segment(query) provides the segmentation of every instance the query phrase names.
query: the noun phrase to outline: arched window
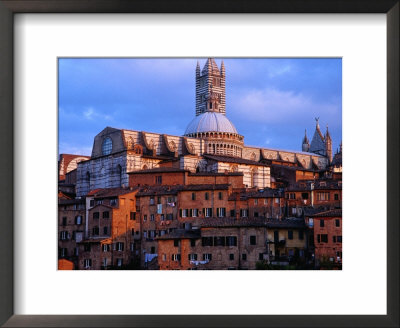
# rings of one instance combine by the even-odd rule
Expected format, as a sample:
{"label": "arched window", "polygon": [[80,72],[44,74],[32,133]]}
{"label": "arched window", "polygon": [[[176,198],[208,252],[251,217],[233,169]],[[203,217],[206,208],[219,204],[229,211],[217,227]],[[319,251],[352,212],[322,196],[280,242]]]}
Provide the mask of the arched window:
{"label": "arched window", "polygon": [[102,148],[102,154],[105,155],[109,155],[111,153],[112,149],[112,141],[110,137],[106,137],[103,141]]}

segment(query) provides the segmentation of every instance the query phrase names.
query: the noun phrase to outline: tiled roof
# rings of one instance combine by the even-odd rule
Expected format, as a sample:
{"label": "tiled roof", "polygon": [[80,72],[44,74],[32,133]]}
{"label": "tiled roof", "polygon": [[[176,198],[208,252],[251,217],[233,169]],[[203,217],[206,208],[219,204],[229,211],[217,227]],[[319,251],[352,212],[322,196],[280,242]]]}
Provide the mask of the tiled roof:
{"label": "tiled roof", "polygon": [[235,192],[230,195],[229,200],[236,200],[239,196],[241,200],[245,199],[254,198],[265,198],[280,197],[284,197],[283,192],[279,191],[281,190],[276,189],[264,188],[266,189],[258,190],[250,190],[239,192]]}
{"label": "tiled roof", "polygon": [[309,216],[312,217],[342,217],[342,209],[331,209],[333,210],[324,211],[316,213],[312,215]]}
{"label": "tiled roof", "polygon": [[190,191],[213,190],[227,190],[230,185],[228,184],[194,184],[192,185],[170,185],[154,186],[150,186],[140,187],[139,191],[137,194],[138,197],[142,196],[163,195],[176,195],[180,191]]}
{"label": "tiled roof", "polygon": [[222,173],[212,172],[199,172],[197,173],[189,173],[189,176],[242,176],[244,175],[243,172],[226,172]]}
{"label": "tiled roof", "polygon": [[228,184],[196,184],[192,185],[184,185],[182,190],[185,191],[192,191],[211,190],[226,190],[228,189],[230,185]]}
{"label": "tiled roof", "polygon": [[138,189],[139,188],[104,188],[100,189],[95,189],[91,191],[86,195],[89,196],[93,196],[96,198],[100,198],[115,197],[117,196],[126,194],[131,193]]}
{"label": "tiled roof", "polygon": [[256,218],[242,218],[238,219],[230,218],[209,218],[202,221],[201,227],[213,227],[217,228],[230,227],[255,227],[278,228],[304,228],[305,226],[304,219],[300,218],[288,218],[280,220],[276,219]]}
{"label": "tiled roof", "polygon": [[168,167],[160,167],[158,168],[157,168],[142,170],[130,172],[127,173],[130,174],[143,174],[162,173],[179,173],[190,172],[187,170],[178,168]]}
{"label": "tiled roof", "polygon": [[288,186],[286,191],[310,191],[311,189],[311,185],[314,184],[313,189],[316,190],[341,190],[342,188],[341,180],[309,180],[305,181],[301,181],[297,183]]}
{"label": "tiled roof", "polygon": [[85,199],[83,198],[81,199],[59,199],[58,202],[59,205],[68,205],[81,204],[85,204]]}
{"label": "tiled roof", "polygon": [[155,238],[159,240],[178,239],[197,239],[201,237],[200,235],[200,231],[198,230],[191,230],[179,229],[175,229],[169,233],[162,236],[157,237]]}
{"label": "tiled roof", "polygon": [[254,161],[246,159],[233,157],[227,156],[216,155],[212,155],[204,154],[203,156],[206,158],[220,162],[225,162],[241,164],[255,165],[262,166],[267,166],[269,165],[256,161]]}

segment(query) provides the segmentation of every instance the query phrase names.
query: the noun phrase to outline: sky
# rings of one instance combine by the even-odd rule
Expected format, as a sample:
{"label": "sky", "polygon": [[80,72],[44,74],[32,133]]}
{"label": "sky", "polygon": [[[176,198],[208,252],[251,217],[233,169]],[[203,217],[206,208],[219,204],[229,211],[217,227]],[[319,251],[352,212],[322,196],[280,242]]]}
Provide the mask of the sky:
{"label": "sky", "polygon": [[[161,133],[172,135],[183,135],[186,127],[195,116],[195,68],[198,60],[202,70],[207,58],[103,58],[59,58],[58,69],[59,153],[90,155],[94,137],[106,127]],[[285,58],[215,58],[218,67],[223,59],[226,70],[226,115],[235,126],[239,134],[244,136],[245,145],[299,151],[306,128],[310,143],[315,130],[315,118],[319,117],[320,130],[324,133],[328,124],[333,143],[333,153],[338,148],[342,138],[342,66],[341,59],[331,58],[311,58],[307,59]]]}

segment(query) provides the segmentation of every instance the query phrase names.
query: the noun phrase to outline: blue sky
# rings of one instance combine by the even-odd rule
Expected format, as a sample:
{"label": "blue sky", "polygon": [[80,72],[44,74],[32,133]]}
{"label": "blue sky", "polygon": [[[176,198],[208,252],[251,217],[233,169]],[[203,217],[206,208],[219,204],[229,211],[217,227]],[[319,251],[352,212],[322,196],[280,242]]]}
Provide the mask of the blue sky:
{"label": "blue sky", "polygon": [[[107,126],[119,128],[178,135],[183,135],[186,127],[195,115],[195,67],[198,59],[202,68],[207,58],[191,59],[117,59],[113,58],[101,59],[83,59],[69,58],[59,60],[59,153],[90,155],[94,137]],[[342,66],[341,59],[245,59],[223,58],[226,69],[226,115],[234,124],[240,134],[244,135],[246,145],[275,148],[300,151],[305,128],[310,142],[315,130],[315,117],[319,117],[321,130],[325,133],[327,123],[333,142],[333,152],[339,145],[342,138]],[[216,57],[216,62],[219,67],[222,59]]]}

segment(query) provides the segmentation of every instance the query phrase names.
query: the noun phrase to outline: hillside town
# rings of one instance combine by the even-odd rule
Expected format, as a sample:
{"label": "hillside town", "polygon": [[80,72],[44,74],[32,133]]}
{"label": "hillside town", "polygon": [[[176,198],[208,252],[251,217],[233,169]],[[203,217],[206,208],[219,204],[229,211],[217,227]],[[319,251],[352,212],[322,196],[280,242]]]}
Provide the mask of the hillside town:
{"label": "hillside town", "polygon": [[306,133],[299,137],[299,151],[249,146],[245,145],[244,139],[227,116],[225,96],[225,67],[223,61],[218,68],[214,58],[208,58],[203,68],[198,63],[195,69],[196,98],[194,116],[182,136],[107,127],[94,136],[91,156],[76,154],[60,154],[58,164],[59,179],[58,190],[58,269],[63,270],[286,270],[341,270],[342,264],[342,146],[334,152],[328,126],[323,133],[319,124],[319,118],[315,118],[315,129],[310,142]]}

